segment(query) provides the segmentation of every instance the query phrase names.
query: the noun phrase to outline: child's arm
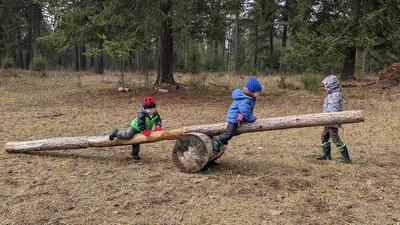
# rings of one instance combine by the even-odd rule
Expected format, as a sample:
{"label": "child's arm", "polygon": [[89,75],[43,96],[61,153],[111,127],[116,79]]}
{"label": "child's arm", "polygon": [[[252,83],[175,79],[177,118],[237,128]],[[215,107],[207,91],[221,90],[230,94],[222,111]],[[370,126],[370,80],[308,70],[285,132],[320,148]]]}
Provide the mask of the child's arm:
{"label": "child's arm", "polygon": [[155,121],[155,129],[156,131],[160,131],[162,130],[161,126],[162,128],[162,120],[160,116],[156,110],[154,116],[156,118]]}
{"label": "child's arm", "polygon": [[247,101],[244,101],[239,104],[238,105],[239,111],[242,115],[245,120],[245,122],[247,122],[251,123],[255,121],[256,119],[256,118],[253,114],[253,104],[251,102]]}
{"label": "child's arm", "polygon": [[142,110],[141,110],[138,112],[137,119],[139,131],[141,131],[141,132],[145,130],[146,130],[145,119],[146,121],[146,113]]}

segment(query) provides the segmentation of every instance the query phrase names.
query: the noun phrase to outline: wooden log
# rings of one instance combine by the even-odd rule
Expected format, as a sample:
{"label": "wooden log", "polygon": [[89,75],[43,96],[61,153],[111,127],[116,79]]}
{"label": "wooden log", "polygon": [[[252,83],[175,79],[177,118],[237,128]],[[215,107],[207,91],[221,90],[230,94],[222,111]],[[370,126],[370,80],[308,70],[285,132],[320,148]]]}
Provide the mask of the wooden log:
{"label": "wooden log", "polygon": [[[226,123],[199,125],[154,132],[148,138],[141,134],[137,134],[131,140],[119,140],[109,141],[107,136],[93,136],[79,137],[57,138],[34,141],[16,142],[10,142],[6,144],[5,148],[7,152],[14,153],[19,153],[35,151],[51,150],[70,149],[94,147],[104,147],[137,144],[153,142],[165,140],[174,140],[193,132],[202,133],[211,136],[220,134],[226,127]],[[256,132],[294,128],[321,126],[337,124],[357,123],[364,121],[362,111],[342,111],[344,112],[308,114],[292,116],[259,119],[255,122],[250,124],[243,124],[238,130],[238,134],[243,133]]]}
{"label": "wooden log", "polygon": [[202,133],[189,133],[176,141],[172,154],[172,158],[174,163],[180,171],[188,173],[195,173],[201,170],[210,160],[215,155],[212,146],[212,139],[208,136]]}
{"label": "wooden log", "polygon": [[191,133],[178,139],[175,144],[172,154],[172,158],[174,163],[179,170],[183,172],[190,173],[196,173],[203,169],[207,164],[216,160],[223,155],[225,151],[225,146],[219,151],[214,151],[212,145],[212,138],[202,133]]}
{"label": "wooden log", "polygon": [[85,137],[63,137],[57,138],[38,140],[21,142],[11,142],[6,144],[6,152],[23,152],[31,150],[38,151],[47,150],[51,149],[52,150],[73,149],[77,149],[86,148],[90,147]]}

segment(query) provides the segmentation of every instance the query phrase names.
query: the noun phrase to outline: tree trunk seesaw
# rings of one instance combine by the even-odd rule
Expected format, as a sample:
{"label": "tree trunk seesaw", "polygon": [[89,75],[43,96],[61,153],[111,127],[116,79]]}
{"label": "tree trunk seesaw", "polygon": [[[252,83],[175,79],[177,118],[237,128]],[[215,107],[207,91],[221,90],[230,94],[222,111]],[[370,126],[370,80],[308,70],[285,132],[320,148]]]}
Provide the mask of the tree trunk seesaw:
{"label": "tree trunk seesaw", "polygon": [[[10,153],[29,153],[38,151],[53,150],[77,149],[93,147],[105,147],[147,143],[165,140],[177,140],[172,153],[174,163],[182,172],[195,173],[202,169],[207,163],[215,160],[221,156],[224,152],[223,150],[219,152],[214,152],[212,148],[211,136],[217,135],[223,132],[226,127],[226,123],[220,123],[216,124],[199,125],[153,132],[148,138],[141,134],[136,134],[131,140],[118,140],[110,141],[107,136],[94,136],[68,137],[47,139],[31,141],[15,142],[6,143],[5,150]],[[302,115],[270,118],[259,119],[255,122],[250,124],[243,124],[238,130],[238,134],[245,133],[294,128],[321,126],[337,124],[357,123],[365,121],[361,111],[343,111],[343,112],[309,114]]]}

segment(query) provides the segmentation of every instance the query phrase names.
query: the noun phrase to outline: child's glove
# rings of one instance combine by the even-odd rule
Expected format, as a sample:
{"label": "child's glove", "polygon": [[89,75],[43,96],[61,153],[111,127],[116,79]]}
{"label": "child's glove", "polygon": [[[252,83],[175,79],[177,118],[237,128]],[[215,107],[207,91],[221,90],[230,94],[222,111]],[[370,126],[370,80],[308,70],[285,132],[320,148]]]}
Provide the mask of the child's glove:
{"label": "child's glove", "polygon": [[239,114],[237,117],[238,124],[239,123],[241,123],[242,122],[244,118],[242,114]]}
{"label": "child's glove", "polygon": [[164,130],[160,127],[157,127],[156,126],[155,131],[161,131]]}
{"label": "child's glove", "polygon": [[151,135],[151,130],[144,130],[143,129],[142,134],[147,137]]}

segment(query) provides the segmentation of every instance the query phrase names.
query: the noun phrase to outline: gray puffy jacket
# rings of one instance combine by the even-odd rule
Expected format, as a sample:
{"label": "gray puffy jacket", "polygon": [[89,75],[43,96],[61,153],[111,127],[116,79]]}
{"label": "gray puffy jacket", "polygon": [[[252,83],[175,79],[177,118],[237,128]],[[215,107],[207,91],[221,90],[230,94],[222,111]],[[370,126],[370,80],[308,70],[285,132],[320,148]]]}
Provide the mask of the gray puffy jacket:
{"label": "gray puffy jacket", "polygon": [[328,94],[327,95],[324,102],[323,112],[338,112],[343,110],[342,101],[342,96],[340,92],[339,81],[335,75],[328,75],[322,82]]}

